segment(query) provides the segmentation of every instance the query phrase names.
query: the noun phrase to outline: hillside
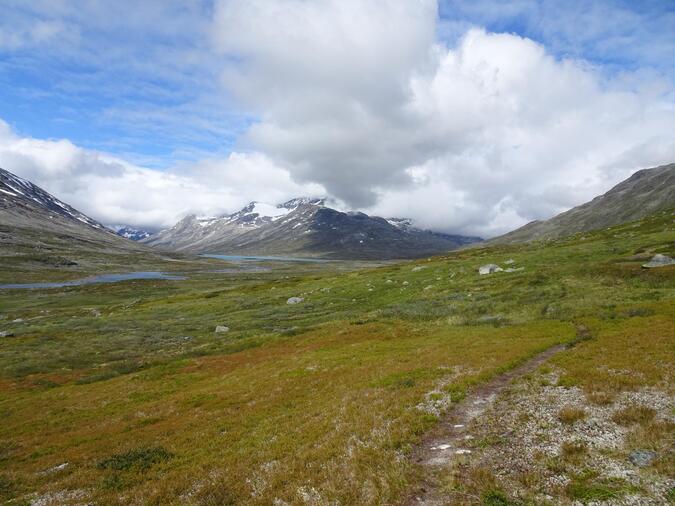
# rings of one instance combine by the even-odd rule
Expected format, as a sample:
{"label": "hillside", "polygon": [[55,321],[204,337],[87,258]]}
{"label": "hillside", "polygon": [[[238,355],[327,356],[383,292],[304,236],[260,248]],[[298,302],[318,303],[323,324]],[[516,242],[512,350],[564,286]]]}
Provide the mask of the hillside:
{"label": "hillside", "polygon": [[194,215],[188,216],[172,227],[146,239],[145,243],[152,246],[172,250],[208,253],[258,255],[283,255],[306,256],[340,259],[387,259],[423,257],[451,250],[480,240],[479,238],[437,233],[412,227],[408,220],[372,217],[362,213],[345,213],[326,207],[323,199],[297,198],[276,206],[253,202],[234,214],[225,216],[200,218]]}
{"label": "hillside", "polygon": [[66,269],[60,276],[96,265],[108,264],[112,269],[118,257],[121,265],[128,267],[131,254],[157,256],[148,248],[123,238],[96,221],[53,196],[38,186],[5,170],[0,169],[0,261],[13,268],[16,273],[23,271],[37,276],[40,269],[55,267]]}
{"label": "hillside", "polygon": [[595,198],[589,202],[569,210],[545,221],[534,221],[518,229],[488,241],[495,244],[523,242],[542,239],[558,238],[581,232],[600,229],[640,219],[655,212],[675,207],[675,163],[654,168],[640,170],[604,194]]}

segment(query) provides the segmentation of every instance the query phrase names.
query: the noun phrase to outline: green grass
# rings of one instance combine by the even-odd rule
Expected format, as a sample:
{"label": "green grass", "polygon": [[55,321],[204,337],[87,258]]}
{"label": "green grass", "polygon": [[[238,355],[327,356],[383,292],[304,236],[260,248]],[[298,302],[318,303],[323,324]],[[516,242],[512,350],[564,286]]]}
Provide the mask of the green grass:
{"label": "green grass", "polygon": [[566,488],[566,491],[570,499],[580,501],[584,503],[596,501],[606,501],[619,498],[628,493],[641,491],[640,489],[630,485],[620,478],[605,478],[599,477],[597,472],[589,470],[574,476],[572,480]]}
{"label": "green grass", "polygon": [[[675,236],[670,215],[659,215],[634,224],[545,244],[469,249],[434,258],[375,267],[351,262],[274,267],[270,272],[227,274],[204,273],[219,263],[211,260],[185,260],[177,267],[171,262],[143,260],[146,270],[189,271],[187,281],[137,281],[49,290],[0,292],[0,328],[17,336],[0,340],[0,477],[0,495],[19,500],[34,492],[85,489],[91,502],[122,505],[129,496],[148,504],[271,504],[276,498],[294,505],[307,497],[347,504],[396,503],[419,473],[409,458],[411,448],[437,420],[416,407],[428,392],[440,388],[457,402],[472,388],[557,343],[574,343],[574,347],[553,360],[562,372],[559,384],[582,387],[589,396],[605,391],[608,398],[621,390],[671,384],[675,268],[640,269],[641,261],[655,252],[674,253]],[[622,486],[584,477],[566,492],[573,497],[601,495],[598,486],[620,491]],[[513,258],[523,271],[478,276],[478,265]],[[8,281],[40,279],[24,262],[16,275],[11,263],[0,266],[0,278]],[[509,504],[494,483],[473,495],[488,504]],[[45,280],[73,276],[54,266],[38,270]],[[70,465],[58,474],[44,472],[65,461]],[[306,298],[302,304],[286,305],[292,295]],[[214,334],[215,325],[228,325],[228,334]],[[118,258],[104,269],[117,269],[122,263]]]}

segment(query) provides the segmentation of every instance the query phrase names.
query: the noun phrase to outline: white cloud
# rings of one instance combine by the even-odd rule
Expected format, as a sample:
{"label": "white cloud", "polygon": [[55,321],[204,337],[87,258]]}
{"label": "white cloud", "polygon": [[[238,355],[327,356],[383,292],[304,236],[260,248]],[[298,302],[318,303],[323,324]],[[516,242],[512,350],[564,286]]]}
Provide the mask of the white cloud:
{"label": "white cloud", "polygon": [[[59,90],[68,93],[96,90],[105,110],[77,111],[78,123],[91,114],[95,128],[102,121],[122,126],[120,135],[97,147],[131,153],[137,163],[79,147],[69,141],[21,138],[0,121],[0,165],[30,179],[103,222],[168,226],[188,212],[203,214],[232,211],[251,200],[274,202],[302,194],[326,194],[351,207],[386,216],[409,216],[421,225],[444,231],[491,236],[535,219],[546,218],[601,193],[637,169],[675,160],[675,87],[657,69],[633,67],[612,73],[581,59],[554,57],[570,48],[587,45],[604,59],[626,46],[625,35],[646,19],[619,8],[620,28],[609,28],[607,4],[583,16],[583,31],[569,23],[570,12],[547,1],[521,0],[507,4],[484,0],[473,10],[468,2],[446,2],[467,16],[441,22],[435,0],[216,0],[214,5],[177,1],[143,4],[132,18],[123,15],[129,5],[92,3],[81,10],[68,4],[40,0],[1,21],[0,47],[21,47],[38,62],[80,61],[100,69],[93,76],[64,74]],[[546,12],[561,16],[544,16],[539,32],[550,47],[523,37],[471,28],[474,17],[493,25],[500,19],[521,20],[532,29]],[[144,153],[149,161],[158,146],[173,145],[173,159],[197,159],[163,171],[148,169],[134,148],[152,137],[152,149]],[[659,36],[658,55],[666,54],[673,38]],[[228,149],[235,144],[233,154],[205,156],[206,149]],[[651,44],[649,36],[641,36],[634,60]],[[438,40],[438,32],[453,32],[452,45]],[[226,93],[213,84],[217,74]],[[82,44],[96,33],[95,44]],[[57,35],[63,25],[69,37]]]}
{"label": "white cloud", "polygon": [[556,59],[541,45],[526,38],[471,29],[450,49],[433,40],[437,21],[435,2],[372,2],[323,0],[315,2],[219,2],[214,27],[219,48],[238,63],[227,68],[223,83],[260,113],[260,120],[249,129],[247,141],[289,169],[296,179],[324,184],[330,194],[364,210],[389,215],[409,215],[423,225],[449,231],[495,235],[534,219],[544,218],[594,197],[638,169],[675,160],[673,88],[665,81],[656,86],[642,86],[640,73],[625,73],[610,79],[584,60]]}
{"label": "white cloud", "polygon": [[232,153],[223,159],[206,159],[194,164],[186,164],[167,171],[154,170],[137,166],[106,154],[83,149],[66,140],[43,140],[21,137],[15,134],[6,123],[0,120],[0,167],[34,182],[59,198],[105,224],[121,223],[147,227],[164,227],[172,225],[186,214],[193,213],[214,215],[237,210],[252,200],[279,202],[301,195],[322,195],[325,189],[315,184],[299,184],[292,181],[288,172],[272,163],[267,157],[258,153]]}

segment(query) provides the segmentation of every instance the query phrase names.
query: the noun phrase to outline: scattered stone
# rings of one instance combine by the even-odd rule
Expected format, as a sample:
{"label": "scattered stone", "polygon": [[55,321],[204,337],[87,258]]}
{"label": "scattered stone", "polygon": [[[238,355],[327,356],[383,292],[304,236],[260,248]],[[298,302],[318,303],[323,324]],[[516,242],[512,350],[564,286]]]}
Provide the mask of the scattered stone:
{"label": "scattered stone", "polygon": [[386,284],[390,284],[394,282],[392,281],[394,280],[388,279],[386,280]]}
{"label": "scattered stone", "polygon": [[417,267],[413,267],[411,271],[413,272],[417,272],[427,268],[427,266],[415,266]]}
{"label": "scattered stone", "polygon": [[465,449],[460,449],[456,450],[455,454],[459,455],[470,454],[471,454],[471,450]]}
{"label": "scattered stone", "polygon": [[432,289],[433,289],[433,285],[429,285],[425,287],[424,290],[426,291]]}
{"label": "scattered stone", "polygon": [[18,318],[12,321],[14,323],[22,323],[24,320],[22,318]]}
{"label": "scattered stone", "polygon": [[304,298],[302,297],[291,297],[287,300],[287,304],[293,305],[294,304],[298,304],[304,301]]}
{"label": "scattered stone", "polygon": [[499,322],[503,320],[503,317],[500,315],[483,315],[478,318],[479,323],[480,322],[486,323],[493,322]]}
{"label": "scattered stone", "polygon": [[40,473],[40,474],[45,475],[47,475],[55,473],[64,470],[69,467],[69,463],[68,462],[64,462],[64,463],[51,467]]}
{"label": "scattered stone", "polygon": [[656,453],[654,451],[644,450],[635,450],[629,454],[629,459],[631,463],[639,467],[644,467],[648,466],[653,462],[656,457]]}
{"label": "scattered stone", "polygon": [[91,315],[96,318],[101,317],[101,313],[98,309],[94,308],[90,308],[89,310]]}
{"label": "scattered stone", "polygon": [[229,332],[230,328],[227,326],[221,325],[219,325],[215,327],[215,333],[225,333]]}
{"label": "scattered stone", "polygon": [[504,262],[504,263],[508,265],[514,264],[515,262],[515,260],[511,259],[509,259]]}
{"label": "scattered stone", "polygon": [[525,270],[524,269],[524,267],[519,267],[517,268],[508,268],[503,271],[509,273]]}
{"label": "scattered stone", "polygon": [[675,264],[675,260],[668,256],[661,254],[657,254],[647,263],[642,265],[643,268],[653,268],[666,266]]}
{"label": "scattered stone", "polygon": [[485,264],[487,265],[480,266],[479,269],[479,274],[481,275],[485,275],[503,271],[503,269],[497,265],[495,264]]}
{"label": "scattered stone", "polygon": [[7,331],[0,331],[0,338],[5,337],[14,337],[15,334],[11,332]]}

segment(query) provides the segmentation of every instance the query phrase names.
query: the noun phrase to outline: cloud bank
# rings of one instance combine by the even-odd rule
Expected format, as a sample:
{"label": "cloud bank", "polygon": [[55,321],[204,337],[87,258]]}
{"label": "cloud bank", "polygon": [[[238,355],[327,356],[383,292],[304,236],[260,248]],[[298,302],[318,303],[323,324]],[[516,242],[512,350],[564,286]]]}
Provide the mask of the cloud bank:
{"label": "cloud bank", "polygon": [[34,182],[59,198],[105,224],[124,224],[155,229],[171,226],[187,214],[212,215],[235,212],[252,200],[254,195],[260,201],[279,202],[301,195],[323,195],[326,191],[317,184],[299,184],[293,181],[288,172],[276,166],[261,153],[232,153],[226,158],[205,159],[200,162],[163,171],[140,167],[103,153],[83,149],[66,140],[43,140],[21,137],[15,134],[8,125],[0,120],[0,166]]}
{"label": "cloud bank", "polygon": [[[189,44],[189,54],[219,80],[206,86],[198,103],[212,104],[223,95],[235,109],[232,114],[253,119],[245,126],[237,125],[237,140],[229,154],[204,155],[157,170],[126,161],[126,157],[78,147],[68,140],[39,140],[17,134],[6,124],[0,123],[0,166],[33,180],[101,222],[157,227],[170,225],[186,213],[213,214],[233,211],[251,200],[278,202],[297,195],[328,195],[347,207],[385,216],[408,216],[421,226],[449,232],[493,236],[535,219],[547,218],[602,193],[636,170],[675,161],[675,87],[662,70],[647,65],[621,68],[583,59],[581,50],[561,57],[559,41],[550,47],[518,34],[493,32],[475,24],[476,14],[450,23],[440,17],[436,1],[282,0],[219,0],[212,8],[194,11],[209,18],[198,22],[199,43]],[[60,24],[46,17],[47,27],[23,25],[17,37],[0,40],[0,45],[36,44],[57,34]],[[219,126],[217,106],[186,112],[186,122],[207,108],[209,132],[229,131],[227,114]],[[117,113],[130,121],[162,124],[162,116],[138,108],[138,119],[124,109]],[[561,39],[553,18],[547,17],[542,25],[551,41]],[[524,1],[504,13],[505,18],[525,15]],[[193,68],[168,57],[172,74]],[[567,46],[586,39],[574,38],[566,27]],[[443,9],[459,9],[460,2],[443,2]],[[606,56],[595,37],[592,52]],[[217,97],[204,98],[217,85]],[[667,48],[667,39],[660,38],[659,49]],[[439,37],[450,30],[454,37]]]}
{"label": "cloud bank", "polygon": [[242,101],[261,111],[261,119],[248,130],[246,140],[285,168],[298,180],[317,182],[348,205],[387,215],[409,215],[421,224],[438,229],[493,235],[535,219],[546,217],[587,200],[638,169],[675,160],[673,88],[667,83],[624,75],[609,78],[586,61],[554,58],[543,46],[525,37],[471,28],[450,48],[434,38],[438,20],[435,2],[356,1],[330,0],[309,3],[297,0],[274,5],[264,1],[220,2],[215,12],[216,44],[226,55],[237,58],[240,64],[223,72],[224,85]]}

